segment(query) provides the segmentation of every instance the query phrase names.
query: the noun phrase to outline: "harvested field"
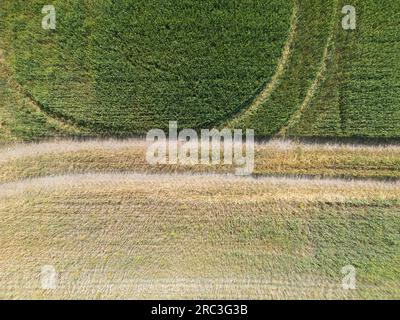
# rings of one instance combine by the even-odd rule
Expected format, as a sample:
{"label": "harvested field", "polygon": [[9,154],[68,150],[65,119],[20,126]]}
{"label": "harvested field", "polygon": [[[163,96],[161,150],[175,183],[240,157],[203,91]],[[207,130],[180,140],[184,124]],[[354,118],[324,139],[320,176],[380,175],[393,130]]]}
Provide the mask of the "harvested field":
{"label": "harvested field", "polygon": [[[7,298],[352,298],[398,298],[400,294],[398,274],[399,259],[400,187],[398,183],[323,181],[266,178],[258,180],[216,175],[197,176],[193,175],[87,174],[36,179],[0,185],[0,212],[3,221],[0,234],[2,246],[1,257],[0,297]],[[54,265],[58,273],[58,289],[49,291],[41,289],[39,276],[42,265]],[[351,263],[357,270],[357,290],[343,290],[341,268]]]}

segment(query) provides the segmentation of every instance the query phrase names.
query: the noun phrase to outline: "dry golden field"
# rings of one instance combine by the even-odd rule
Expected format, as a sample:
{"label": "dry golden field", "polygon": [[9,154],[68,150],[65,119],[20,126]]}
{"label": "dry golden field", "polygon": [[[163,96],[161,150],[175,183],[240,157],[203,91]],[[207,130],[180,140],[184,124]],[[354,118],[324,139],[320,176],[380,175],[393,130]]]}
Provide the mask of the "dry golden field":
{"label": "dry golden field", "polygon": [[[279,299],[296,298],[400,298],[400,292],[400,183],[386,178],[398,178],[399,147],[328,146],[308,145],[291,142],[272,142],[257,146],[256,174],[252,177],[234,177],[228,167],[148,167],[143,158],[145,143],[136,140],[110,141],[79,142],[61,141],[29,145],[17,145],[1,149],[0,172],[0,214],[2,218],[0,229],[0,298],[88,298],[275,298]],[[41,267],[52,265],[57,272],[57,289],[44,290],[40,283]],[[342,268],[349,265],[356,269],[357,290],[344,290]],[[331,167],[339,158],[343,165],[337,176],[351,178],[370,178],[356,180],[335,178]],[[268,177],[272,174],[313,175],[317,177]]]}
{"label": "dry golden field", "polygon": [[[154,166],[147,163],[145,155],[146,151],[146,143],[141,140],[134,139],[130,140],[101,140],[79,141],[64,140],[40,143],[20,144],[9,145],[0,149],[0,182],[7,182],[24,178],[31,178],[40,176],[70,174],[89,172],[125,172],[170,173],[234,173],[234,168],[228,165],[208,166],[201,165],[195,166],[162,165]],[[387,146],[369,146],[334,144],[307,144],[290,141],[273,140],[266,143],[256,144],[255,153],[255,163],[254,176],[285,175],[299,177],[309,176],[323,178],[351,178],[396,179],[400,178],[400,146],[393,145]]]}

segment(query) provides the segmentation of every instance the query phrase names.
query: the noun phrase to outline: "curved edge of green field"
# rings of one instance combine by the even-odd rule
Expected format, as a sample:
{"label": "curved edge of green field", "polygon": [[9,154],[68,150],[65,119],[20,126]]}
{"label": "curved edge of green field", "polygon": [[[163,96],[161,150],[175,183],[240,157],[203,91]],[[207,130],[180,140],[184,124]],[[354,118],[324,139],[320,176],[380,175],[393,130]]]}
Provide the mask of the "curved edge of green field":
{"label": "curved edge of green field", "polygon": [[[133,110],[135,112],[129,112],[130,108],[122,104],[118,104],[120,109],[117,114],[127,112],[127,115],[121,118],[114,123],[109,122],[110,118],[106,116],[110,103],[106,98],[105,102],[101,99],[106,97],[106,92],[101,92],[102,96],[96,97],[99,92],[95,92],[99,85],[96,81],[102,81],[102,79],[98,74],[96,79],[93,73],[86,63],[83,63],[85,56],[84,49],[72,47],[79,52],[75,55],[67,52],[63,53],[58,52],[51,41],[49,41],[52,37],[57,39],[58,35],[62,39],[63,35],[59,35],[55,32],[51,33],[51,37],[47,35],[38,38],[45,48],[33,53],[28,50],[22,50],[21,57],[15,57],[15,64],[19,63],[20,68],[26,72],[25,76],[21,76],[20,82],[28,88],[37,101],[41,101],[42,110],[53,117],[62,119],[80,126],[89,128],[94,132],[101,134],[108,135],[128,136],[132,134],[141,134],[146,132],[150,128],[161,126],[160,119],[165,117],[163,114],[175,116],[179,118],[181,110],[173,111],[170,113],[166,111],[172,109],[166,104],[162,106],[163,112],[156,110],[156,113],[148,108],[136,106]],[[254,85],[248,90],[243,90],[239,93],[241,86],[245,87],[248,86],[248,81],[241,80],[242,85],[238,87],[234,90],[235,94],[229,94],[235,103],[228,103],[229,110],[238,108],[248,100],[258,89],[261,84],[268,80],[274,69],[276,60],[278,60],[281,48],[284,44],[285,38],[289,27],[291,6],[289,3],[280,5],[279,2],[274,4],[279,6],[275,8],[284,8],[285,17],[280,17],[278,21],[264,18],[265,14],[263,9],[261,13],[262,20],[274,24],[271,26],[279,26],[279,41],[277,41],[278,46],[275,48],[271,42],[262,41],[262,48],[273,47],[274,56],[273,60],[263,63],[265,59],[260,59],[261,67],[257,68],[253,65],[249,64],[249,70],[258,70]],[[76,101],[68,95],[59,95],[56,90],[60,88],[60,84],[50,84],[48,88],[32,81],[32,73],[40,62],[34,61],[30,61],[30,55],[37,58],[46,55],[55,61],[61,56],[62,59],[73,59],[71,69],[74,74],[70,73],[60,76],[66,79],[71,78],[83,79],[84,84],[75,84],[71,86],[67,83],[66,88],[62,88],[67,92],[77,90],[79,96],[83,96],[82,101]],[[197,124],[204,123],[205,126],[212,126],[217,122],[223,121],[226,115],[219,108],[220,103],[218,99],[212,103],[214,106],[213,117],[201,120],[200,113],[209,114],[208,110],[205,105],[204,111],[201,107],[196,105],[195,112],[196,113],[191,127],[200,128]],[[85,28],[93,22],[85,22],[85,13],[81,13],[77,10],[76,16],[69,16],[65,18],[77,28],[83,30],[87,33]],[[17,32],[21,29],[23,31],[27,20],[32,20],[31,16],[22,9],[21,17],[16,16],[16,25],[13,26],[13,32]],[[54,77],[57,66],[51,66],[45,70],[45,77]],[[23,32],[17,41],[22,42],[22,48],[31,37]],[[218,97],[225,94],[217,84],[210,97],[214,96]],[[95,47],[98,46],[93,37],[84,38],[86,45]],[[259,50],[261,57],[269,57],[268,50]],[[250,49],[245,50],[247,55],[254,56],[253,47],[248,48]],[[113,92],[118,91],[117,94],[124,95],[117,87]],[[56,93],[48,95],[49,88],[56,89],[51,91]],[[21,6],[21,1],[18,1],[18,9],[23,8],[23,3]],[[271,40],[273,42],[275,41],[277,33],[274,33]],[[70,46],[72,41],[66,41],[65,46]],[[90,113],[88,115],[87,111],[97,113],[92,117]],[[157,112],[163,115],[159,120],[157,117]],[[168,126],[168,121],[164,122],[161,127]],[[250,18],[249,26],[251,26],[251,17],[255,18],[255,12]],[[113,51],[113,47],[107,44],[106,47]],[[184,100],[187,104],[188,98],[181,100],[184,107]],[[35,2],[35,10],[39,8],[39,4]],[[19,48],[21,44],[16,42],[15,48]],[[82,105],[87,109],[84,113],[81,109]],[[108,72],[102,72],[103,77],[107,76]],[[107,65],[109,60],[105,59],[106,64],[110,69],[111,65]],[[68,105],[68,112],[62,109]],[[100,65],[95,65],[95,70],[99,69]],[[132,128],[128,128],[131,121],[133,123]],[[232,46],[242,48],[242,42],[241,45]],[[136,117],[140,121],[132,121]],[[166,97],[171,98],[167,91]],[[262,70],[266,69],[268,73],[266,74]],[[84,71],[78,71],[79,67]],[[251,74],[251,72],[247,72],[243,74]],[[188,88],[185,87],[185,95]],[[103,118],[97,118],[101,114]],[[192,86],[191,90],[196,90]],[[137,114],[137,117],[131,114]],[[35,27],[37,22],[35,19]],[[68,33],[69,37],[72,34]],[[227,100],[224,97],[223,101]],[[143,88],[141,86],[138,90]],[[222,76],[217,74],[218,77]],[[211,99],[207,98],[207,101]]]}
{"label": "curved edge of green field", "polygon": [[0,140],[0,145],[7,144],[18,141],[28,141],[53,138],[58,137],[78,137],[85,133],[89,132],[84,128],[78,128],[75,125],[53,117],[44,112],[40,106],[19,84],[15,79],[6,62],[0,44]]}
{"label": "curved edge of green field", "polygon": [[[376,16],[383,28],[373,31],[369,30],[372,19],[373,9],[391,10],[390,17],[396,14],[396,5],[391,2],[381,6],[369,0],[362,2],[355,0],[354,4],[357,9],[361,8],[360,31],[354,32],[343,32],[338,14],[336,28],[333,35],[329,37],[329,24],[326,18],[330,6],[339,13],[344,0],[313,0],[305,5],[293,0],[295,5],[289,35],[276,71],[269,82],[244,110],[227,122],[229,127],[254,128],[259,137],[279,135],[293,137],[353,137],[400,138],[400,112],[396,109],[400,102],[397,97],[389,94],[384,98],[385,93],[392,92],[400,80],[393,70],[386,70],[389,59],[397,71],[400,64],[387,58],[398,48],[400,41],[394,33],[395,21]],[[13,81],[1,66],[5,62],[0,51],[0,145],[10,142],[36,140],[54,137],[87,135],[90,133],[83,127],[77,127],[73,121],[65,121],[51,115],[44,110],[27,94],[22,90],[17,81]],[[0,6],[0,30],[4,30],[4,22],[2,14],[11,1],[1,1]],[[370,62],[371,68],[363,75],[366,61]],[[387,76],[384,81],[375,81],[378,74]],[[367,60],[359,59],[363,50],[372,54],[365,55]],[[378,67],[374,68],[374,64],[370,57],[377,58]],[[382,45],[382,51],[376,52],[376,44]],[[376,93],[376,97],[371,97],[369,90]],[[380,109],[379,100],[384,104],[384,108]],[[2,35],[0,35],[0,50],[4,47],[1,43]],[[329,44],[324,47],[326,38]],[[386,20],[387,26],[382,25]]]}
{"label": "curved edge of green field", "polygon": [[53,117],[45,112],[33,97],[27,93],[17,80],[9,62],[11,58],[9,50],[4,50],[5,46],[5,27],[6,21],[3,16],[11,2],[3,1],[0,4],[0,30],[1,34],[0,39],[0,145],[8,145],[16,142],[31,141],[60,137],[78,137],[89,132],[84,128],[78,128],[75,125]]}

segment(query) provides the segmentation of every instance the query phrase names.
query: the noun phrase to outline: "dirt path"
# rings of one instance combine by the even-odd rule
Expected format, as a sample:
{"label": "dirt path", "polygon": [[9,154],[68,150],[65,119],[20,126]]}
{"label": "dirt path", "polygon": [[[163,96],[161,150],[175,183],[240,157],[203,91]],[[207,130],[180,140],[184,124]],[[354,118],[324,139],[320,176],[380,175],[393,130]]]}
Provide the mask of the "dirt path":
{"label": "dirt path", "polygon": [[[246,190],[255,197],[266,196],[272,199],[284,199],[288,201],[327,201],[342,202],[350,199],[367,200],[372,196],[381,200],[390,200],[397,199],[400,195],[400,181],[394,182],[370,181],[348,181],[340,179],[317,179],[274,177],[244,177],[228,174],[208,173],[210,174],[180,173],[171,174],[165,173],[155,173],[129,172],[125,173],[88,173],[41,177],[13,182],[0,184],[0,197],[7,197],[14,196],[27,192],[61,192],[68,189],[80,189],[84,192],[96,189],[101,190],[105,188],[115,190],[123,189],[127,186],[134,186],[140,189],[139,185],[148,184],[150,192],[152,184],[159,186],[163,185],[167,188],[171,188],[177,193],[181,190],[187,193],[196,192],[200,190],[215,190],[214,198],[218,196],[219,191],[240,189],[247,194]],[[256,194],[254,190],[258,190],[262,193]]]}
{"label": "dirt path", "polygon": [[[48,154],[57,153],[63,153],[83,151],[120,150],[129,148],[133,149],[138,148],[142,149],[146,148],[147,142],[143,139],[133,138],[131,139],[104,139],[78,140],[55,140],[37,143],[15,143],[4,147],[0,147],[0,163],[4,163],[10,161],[30,157],[37,157]],[[300,148],[304,151],[314,150],[327,151],[343,150],[347,152],[358,152],[362,151],[377,152],[400,152],[400,145],[367,145],[345,144],[333,144],[301,143],[289,140],[276,139],[263,143],[255,143],[255,148],[272,148],[284,151],[297,150]]]}

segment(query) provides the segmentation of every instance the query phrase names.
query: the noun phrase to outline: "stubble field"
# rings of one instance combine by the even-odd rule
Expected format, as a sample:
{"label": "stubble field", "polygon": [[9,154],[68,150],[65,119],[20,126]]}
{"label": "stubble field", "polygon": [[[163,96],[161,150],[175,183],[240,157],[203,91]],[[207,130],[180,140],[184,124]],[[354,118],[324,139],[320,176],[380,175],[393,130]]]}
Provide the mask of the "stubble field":
{"label": "stubble field", "polygon": [[[398,159],[399,148],[369,148],[357,146],[318,146],[275,142],[259,146],[257,172],[268,174],[296,173],[317,171],[319,175],[313,177],[266,177],[262,174],[251,177],[236,177],[231,174],[232,168],[150,167],[143,161],[145,142],[133,141],[111,141],[63,142],[16,146],[2,150],[0,197],[1,233],[1,257],[0,298],[217,298],[340,298],[399,298],[400,190],[398,182],[377,181],[376,177],[399,172],[398,163],[389,160]],[[334,177],[328,163],[341,155],[356,163],[363,152],[367,152],[369,161],[387,162],[388,168],[347,167],[347,179],[330,178],[319,180],[320,174]],[[57,290],[42,290],[39,270],[46,265],[54,265],[58,275]],[[352,265],[357,273],[357,290],[343,290],[342,267]],[[291,162],[302,153],[307,167],[302,167],[298,161]],[[358,174],[370,179],[356,181],[351,179]],[[271,167],[274,161],[267,161],[267,155],[281,160]]]}

